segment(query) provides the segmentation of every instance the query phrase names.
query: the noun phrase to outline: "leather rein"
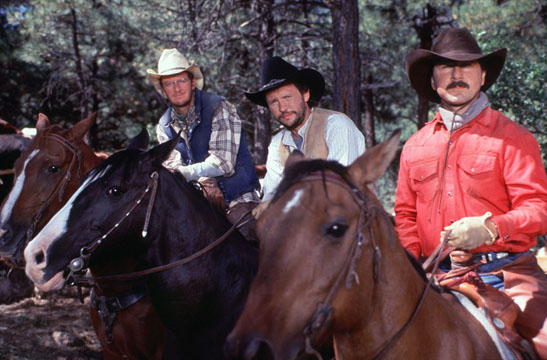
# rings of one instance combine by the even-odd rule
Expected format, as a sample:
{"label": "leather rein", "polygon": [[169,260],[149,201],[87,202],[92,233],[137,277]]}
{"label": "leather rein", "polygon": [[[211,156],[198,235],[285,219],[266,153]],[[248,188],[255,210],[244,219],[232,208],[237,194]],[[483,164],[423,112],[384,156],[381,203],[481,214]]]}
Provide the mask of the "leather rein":
{"label": "leather rein", "polygon": [[251,219],[243,220],[250,212],[243,214],[239,220],[235,223],[221,236],[200,250],[182,259],[170,263],[139,271],[121,274],[90,277],[86,275],[86,271],[91,254],[97,249],[104,239],[114,231],[139,205],[147,194],[151,191],[151,196],[148,204],[144,226],[142,233],[143,238],[147,236],[151,213],[155,200],[157,189],[159,175],[155,170],[150,176],[150,180],[146,188],[131,207],[120,220],[111,227],[106,233],[95,240],[88,245],[80,248],[80,256],[74,259],[69,263],[68,270],[69,271],[66,280],[69,285],[91,287],[102,281],[124,281],[136,279],[144,276],[168,270],[187,263],[205,254],[215,248],[230,236],[233,232]]}
{"label": "leather rein", "polygon": [[[312,341],[332,319],[332,307],[330,303],[341,288],[342,280],[345,279],[345,287],[348,291],[352,289],[354,282],[359,286],[359,277],[355,269],[362,254],[363,241],[368,237],[373,253],[373,277],[375,284],[381,276],[380,265],[382,255],[371,228],[372,223],[377,215],[381,215],[389,231],[389,240],[391,247],[395,244],[389,217],[380,206],[367,204],[367,200],[359,190],[351,183],[338,174],[331,172],[312,172],[298,182],[308,182],[319,181],[333,183],[347,190],[352,196],[359,209],[359,217],[356,237],[345,262],[329,292],[323,301],[319,303],[316,310],[303,331],[305,339],[305,350],[306,354],[312,355],[319,359],[323,359],[321,355],[312,345]],[[391,337],[372,359],[379,359],[398,339],[410,326],[423,304],[426,295],[434,280],[434,276],[431,276],[421,295],[419,300],[410,317],[400,330]],[[434,264],[433,274],[435,272],[440,261],[440,256]],[[445,237],[442,247],[447,242]],[[363,234],[366,229],[367,234]]]}

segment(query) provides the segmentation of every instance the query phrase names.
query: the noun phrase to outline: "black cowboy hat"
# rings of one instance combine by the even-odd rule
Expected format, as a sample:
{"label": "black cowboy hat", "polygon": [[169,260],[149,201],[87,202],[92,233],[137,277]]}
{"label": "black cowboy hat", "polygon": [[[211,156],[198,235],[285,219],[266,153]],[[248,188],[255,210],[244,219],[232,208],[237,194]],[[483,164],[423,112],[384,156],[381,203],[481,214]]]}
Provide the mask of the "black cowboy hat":
{"label": "black cowboy hat", "polygon": [[303,83],[308,85],[310,93],[310,100],[318,101],[324,93],[325,83],[323,76],[316,70],[309,68],[299,69],[277,56],[266,59],[262,64],[260,70],[260,80],[261,86],[259,90],[255,92],[244,92],[245,96],[253,103],[266,107],[268,106],[265,99],[265,93],[268,91],[289,83]]}
{"label": "black cowboy hat", "polygon": [[507,52],[505,48],[498,49],[489,54],[483,54],[478,44],[467,28],[448,28],[442,30],[436,38],[431,48],[431,51],[423,49],[417,49],[408,54],[406,58],[406,72],[412,86],[420,96],[437,103],[441,102],[440,98],[435,90],[431,87],[431,79],[433,66],[444,61],[479,61],[482,69],[486,71],[485,82],[480,90],[485,91],[495,82],[503,67]]}

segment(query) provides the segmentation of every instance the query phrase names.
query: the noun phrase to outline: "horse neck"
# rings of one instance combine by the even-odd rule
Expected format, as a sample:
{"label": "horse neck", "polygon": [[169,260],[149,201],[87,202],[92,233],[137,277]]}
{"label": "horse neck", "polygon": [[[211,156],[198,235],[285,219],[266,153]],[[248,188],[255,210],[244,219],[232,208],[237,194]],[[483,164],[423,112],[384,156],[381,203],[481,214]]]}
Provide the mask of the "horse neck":
{"label": "horse neck", "polygon": [[[93,276],[96,277],[124,274],[134,272],[140,269],[138,257],[128,251],[126,252],[118,252],[114,255],[103,258],[98,263],[90,264],[90,271]],[[125,293],[137,287],[141,287],[146,278],[143,277],[128,281],[99,281],[97,288],[97,294],[104,296],[116,296],[120,294]]]}
{"label": "horse neck", "polygon": [[[389,226],[395,237],[395,231],[390,224],[377,220],[372,224],[371,232],[365,235],[367,244],[372,241],[371,236],[381,249],[381,253],[378,276],[376,280],[370,275],[372,266],[372,252],[364,250],[357,269],[360,279],[360,285],[354,284],[354,288],[348,293],[348,299],[352,306],[344,306],[347,319],[359,319],[349,331],[340,331],[333,334],[338,359],[355,359],[372,358],[405,324],[411,316],[426,285],[424,280],[411,263],[399,241],[396,237],[388,241],[385,227]],[[404,333],[410,334],[414,331],[422,331],[423,326],[429,326],[429,318],[418,316]],[[429,289],[426,302],[429,306],[433,299],[435,290]],[[430,310],[421,308],[422,314]],[[357,292],[352,296],[351,291]],[[381,239],[383,233],[385,237]]]}
{"label": "horse neck", "polygon": [[[361,326],[355,327],[353,331],[334,333],[334,340],[338,359],[355,359],[372,358],[402,329],[413,314],[426,286],[426,282],[413,266],[398,239],[394,239],[393,248],[383,243],[380,270],[380,277],[374,286],[371,297],[366,294],[361,285],[362,298],[358,307],[352,306],[352,308],[369,309],[366,315],[356,313],[352,316],[362,320]],[[454,337],[467,338],[476,321],[460,306],[451,299],[445,298],[431,287],[426,294],[425,299],[412,323],[404,330],[403,335],[388,348],[382,358],[399,357],[407,359],[422,359],[424,354],[419,341],[426,339],[432,348],[442,345],[446,351],[452,346],[455,350],[460,345],[452,344]],[[461,322],[461,317],[466,319],[463,326],[449,332],[438,330]],[[362,265],[359,270],[360,277],[369,270]],[[474,340],[466,340],[469,344]]]}
{"label": "horse neck", "polygon": [[[163,252],[159,258],[174,260],[181,258],[197,251],[223,234],[229,227],[227,222],[222,220],[207,201],[192,188],[190,184],[184,182],[176,176],[164,169],[160,169],[158,188],[154,204],[148,232],[154,245],[150,247]],[[146,207],[148,202],[144,201]]]}

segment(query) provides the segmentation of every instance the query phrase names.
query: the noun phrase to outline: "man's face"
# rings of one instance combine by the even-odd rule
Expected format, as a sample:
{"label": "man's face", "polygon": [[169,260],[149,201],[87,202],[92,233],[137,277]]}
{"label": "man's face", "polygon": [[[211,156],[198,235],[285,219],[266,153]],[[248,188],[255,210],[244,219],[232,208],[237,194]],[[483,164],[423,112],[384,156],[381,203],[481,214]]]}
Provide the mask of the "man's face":
{"label": "man's face", "polygon": [[308,90],[302,94],[294,84],[287,84],[278,88],[268,91],[265,96],[269,109],[276,120],[277,120],[288,129],[295,132],[303,125],[310,113],[310,110],[307,104],[310,95]]}
{"label": "man's face", "polygon": [[195,84],[195,80],[190,80],[189,76],[187,72],[177,74],[163,77],[161,77],[161,83],[165,94],[171,103],[179,113],[186,113],[188,108],[192,105],[194,94]]}
{"label": "man's face", "polygon": [[484,83],[486,71],[482,70],[478,61],[470,62],[451,62],[443,64],[438,64],[433,67],[433,74],[431,80],[431,86],[440,95],[442,106],[448,110],[454,111],[459,110],[465,111],[468,105],[478,97],[481,88]]}

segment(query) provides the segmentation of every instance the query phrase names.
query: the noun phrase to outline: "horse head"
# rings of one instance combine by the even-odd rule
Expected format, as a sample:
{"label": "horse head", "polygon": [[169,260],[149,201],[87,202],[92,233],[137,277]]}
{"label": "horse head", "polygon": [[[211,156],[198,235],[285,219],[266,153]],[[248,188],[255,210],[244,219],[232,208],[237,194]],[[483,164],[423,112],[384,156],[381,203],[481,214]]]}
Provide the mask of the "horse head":
{"label": "horse head", "polygon": [[80,121],[69,129],[64,129],[56,125],[51,125],[46,115],[40,113],[36,124],[37,134],[33,139],[28,148],[15,162],[15,175],[14,186],[4,201],[0,214],[0,256],[7,257],[17,264],[22,264],[24,247],[34,232],[40,229],[68,199],[68,195],[73,193],[83,175],[94,167],[101,161],[84,141],[84,137],[95,121],[96,113]]}
{"label": "horse head", "polygon": [[295,359],[308,355],[318,355],[315,348],[335,334],[349,332],[369,317],[374,308],[371,304],[375,293],[372,288],[381,281],[384,269],[380,257],[398,243],[388,217],[369,188],[385,171],[396,153],[399,137],[398,131],[391,138],[369,150],[348,167],[324,160],[305,160],[301,154],[293,153],[288,159],[283,178],[272,201],[257,223],[257,231],[260,241],[259,268],[243,312],[227,340],[225,350],[230,356],[240,359]]}
{"label": "horse head", "polygon": [[[153,204],[153,196],[157,182],[157,173],[167,171],[161,164],[173,148],[173,141],[164,143],[148,151],[143,150],[148,146],[148,133],[144,129],[125,150],[115,153],[105,160],[85,177],[81,185],[67,202],[32,240],[25,249],[26,273],[39,289],[46,291],[58,289],[64,285],[70,264],[73,259],[82,266],[88,262],[93,262],[93,256],[110,253],[130,252],[147,242],[141,233],[143,229],[137,230],[137,219],[144,219],[146,213]],[[129,245],[117,242],[120,238],[132,239],[133,243]]]}

